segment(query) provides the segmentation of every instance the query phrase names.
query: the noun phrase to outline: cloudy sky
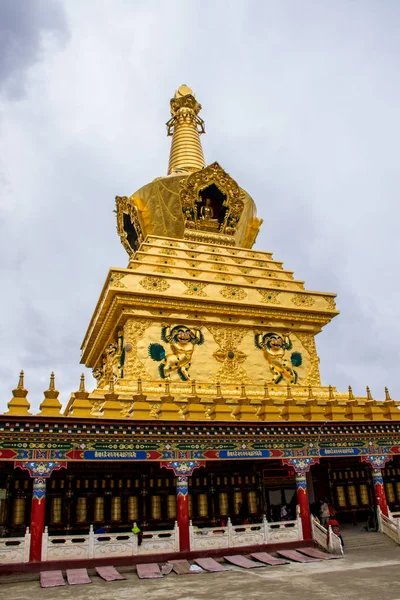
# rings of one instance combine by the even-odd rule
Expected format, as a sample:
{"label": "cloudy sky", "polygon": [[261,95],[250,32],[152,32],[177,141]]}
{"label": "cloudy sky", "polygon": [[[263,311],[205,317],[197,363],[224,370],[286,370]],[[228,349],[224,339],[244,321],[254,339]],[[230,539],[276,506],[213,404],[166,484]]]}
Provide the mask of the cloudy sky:
{"label": "cloudy sky", "polygon": [[[32,408],[37,411],[53,369],[63,404],[80,381],[80,344],[110,266],[127,266],[127,256],[115,231],[114,195],[130,195],[147,182],[166,173],[170,141],[165,134],[170,99],[181,82],[191,86],[201,104],[208,134],[202,138],[207,164],[216,160],[254,197],[264,224],[255,248],[273,252],[310,289],[337,292],[340,314],[317,338],[323,382],[345,390],[350,383],[359,395],[369,385],[375,398],[382,398],[385,386],[400,400],[399,220],[400,60],[400,4],[395,0],[246,0],[0,0],[0,341],[0,412],[4,411],[23,367]],[[88,388],[95,383],[87,369]]]}

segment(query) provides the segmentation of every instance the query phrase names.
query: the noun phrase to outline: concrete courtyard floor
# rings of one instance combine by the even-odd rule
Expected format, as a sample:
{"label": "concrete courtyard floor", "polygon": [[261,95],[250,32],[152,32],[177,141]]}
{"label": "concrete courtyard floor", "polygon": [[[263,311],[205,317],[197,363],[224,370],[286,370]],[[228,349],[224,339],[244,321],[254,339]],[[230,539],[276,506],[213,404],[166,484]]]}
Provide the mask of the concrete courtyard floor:
{"label": "concrete courtyard floor", "polygon": [[80,586],[68,586],[45,589],[40,588],[38,575],[27,575],[0,578],[0,598],[6,600],[67,600],[81,598],[88,600],[133,600],[137,598],[141,600],[251,600],[255,599],[302,600],[400,600],[400,547],[395,545],[387,547],[358,548],[348,551],[343,559],[303,564],[294,564],[278,567],[269,567],[246,570],[233,567],[230,572],[193,574],[179,576],[173,573],[161,579],[147,580],[139,580],[133,567],[120,568],[120,571],[127,577],[126,581],[107,583],[89,570],[93,584]]}

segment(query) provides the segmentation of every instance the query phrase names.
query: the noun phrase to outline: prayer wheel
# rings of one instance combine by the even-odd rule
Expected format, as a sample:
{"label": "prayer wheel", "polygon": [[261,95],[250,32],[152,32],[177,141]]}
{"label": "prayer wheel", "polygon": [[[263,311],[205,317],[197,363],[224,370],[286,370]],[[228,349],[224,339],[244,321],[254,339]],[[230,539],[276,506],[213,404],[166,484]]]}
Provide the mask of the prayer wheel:
{"label": "prayer wheel", "polygon": [[201,517],[208,517],[208,495],[205,493],[201,493],[197,495],[198,511],[198,516]]}
{"label": "prayer wheel", "polygon": [[89,489],[89,479],[85,479],[84,482],[84,487],[85,489]]}
{"label": "prayer wheel", "polygon": [[387,502],[391,504],[395,503],[395,496],[393,483],[389,482],[387,483],[385,483],[385,490],[386,494]]}
{"label": "prayer wheel", "polygon": [[12,525],[20,525],[24,524],[25,520],[25,498],[14,498],[12,506]]}
{"label": "prayer wheel", "polygon": [[50,521],[52,524],[61,523],[62,521],[62,498],[60,497],[55,497],[51,499]]}
{"label": "prayer wheel", "polygon": [[81,487],[81,482],[78,478],[76,481],[76,489],[80,489]]}
{"label": "prayer wheel", "polygon": [[19,480],[14,480],[14,489],[19,489],[20,485],[20,484]]}
{"label": "prayer wheel", "polygon": [[128,499],[128,520],[131,521],[136,521],[139,519],[138,502],[138,497],[136,496],[129,496]]}
{"label": "prayer wheel", "polygon": [[249,491],[247,494],[248,511],[250,515],[258,514],[257,513],[257,496],[255,491]]}
{"label": "prayer wheel", "polygon": [[351,506],[358,506],[358,501],[357,496],[356,489],[355,485],[349,485],[347,489],[348,490],[348,494],[349,502]]}
{"label": "prayer wheel", "polygon": [[170,519],[176,519],[177,514],[176,503],[176,495],[174,494],[172,495],[168,495],[167,498],[167,518]]}
{"label": "prayer wheel", "polygon": [[369,499],[367,485],[365,484],[361,484],[359,487],[359,489],[361,504],[365,506],[369,505]]}
{"label": "prayer wheel", "polygon": [[51,480],[51,489],[55,489],[56,487],[56,480],[52,479],[54,480]]}
{"label": "prayer wheel", "polygon": [[234,515],[238,515],[239,513],[239,504],[242,504],[243,502],[243,496],[241,491],[234,491],[233,496],[233,509]]}
{"label": "prayer wheel", "polygon": [[189,518],[192,518],[193,514],[193,499],[192,494],[188,494],[188,506]]}
{"label": "prayer wheel", "polygon": [[65,480],[63,479],[61,479],[59,483],[59,485],[60,489],[64,489],[65,485]]}
{"label": "prayer wheel", "polygon": [[87,498],[85,497],[79,497],[77,498],[76,509],[76,522],[79,523],[83,523],[87,521]]}
{"label": "prayer wheel", "polygon": [[228,494],[225,492],[221,492],[218,494],[219,514],[225,516],[229,514]]}
{"label": "prayer wheel", "polygon": [[161,496],[157,495],[153,495],[152,497],[151,495],[151,518],[155,520],[160,520],[161,518]]}
{"label": "prayer wheel", "polygon": [[96,522],[100,522],[104,521],[104,497],[100,496],[96,496],[98,497],[95,497],[94,508],[94,521]]}
{"label": "prayer wheel", "polygon": [[347,506],[345,494],[343,486],[337,486],[336,490],[338,505],[341,509],[342,508]]}
{"label": "prayer wheel", "polygon": [[400,482],[398,482],[394,485],[396,486],[396,491],[397,501],[400,502]]}
{"label": "prayer wheel", "polygon": [[121,497],[119,496],[113,496],[111,499],[111,520],[114,521],[120,521],[121,519]]}

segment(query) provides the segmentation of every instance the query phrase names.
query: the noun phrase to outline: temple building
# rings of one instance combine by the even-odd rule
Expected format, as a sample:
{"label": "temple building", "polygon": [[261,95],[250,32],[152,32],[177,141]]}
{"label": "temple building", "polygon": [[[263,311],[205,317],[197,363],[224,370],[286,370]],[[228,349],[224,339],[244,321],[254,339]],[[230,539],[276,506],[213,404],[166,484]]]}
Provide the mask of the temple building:
{"label": "temple building", "polygon": [[[205,130],[199,103],[187,85],[181,85],[170,102],[171,115],[166,128],[172,142],[167,173],[128,196],[116,196],[117,231],[128,256],[128,266],[109,270],[82,343],[82,363],[93,371],[95,389],[88,391],[83,377],[63,409],[53,373],[37,414],[32,416],[23,371],[0,420],[0,563],[172,552],[240,545],[256,545],[313,538],[310,507],[327,497],[341,522],[364,522],[375,505],[386,516],[400,508],[400,410],[386,388],[384,400],[373,399],[368,387],[364,398],[321,383],[315,336],[338,314],[334,293],[311,291],[270,252],[252,249],[262,222],[257,216],[255,201],[219,163],[206,164],[200,139]],[[141,546],[132,527],[135,522],[144,535]]]}

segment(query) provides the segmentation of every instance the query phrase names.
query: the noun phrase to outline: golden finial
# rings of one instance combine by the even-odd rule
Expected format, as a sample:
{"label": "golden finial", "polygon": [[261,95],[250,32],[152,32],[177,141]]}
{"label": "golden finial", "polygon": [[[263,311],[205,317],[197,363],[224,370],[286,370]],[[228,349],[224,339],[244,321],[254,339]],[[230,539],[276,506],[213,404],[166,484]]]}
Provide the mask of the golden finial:
{"label": "golden finial", "polygon": [[171,118],[167,123],[167,135],[172,137],[168,174],[189,171],[196,171],[205,167],[204,157],[199,135],[205,133],[204,122],[198,115],[201,109],[201,105],[197,101],[192,91],[188,86],[184,84],[178,88],[173,99],[170,100],[171,110]]}
{"label": "golden finial", "polygon": [[264,399],[270,399],[269,390],[267,382],[264,382]]}
{"label": "golden finial", "polygon": [[310,400],[314,399],[313,392],[311,385],[309,385],[308,388],[308,399]]}
{"label": "golden finial", "polygon": [[221,385],[219,381],[216,384],[216,396],[218,397],[222,397],[221,389]]}
{"label": "golden finial", "polygon": [[81,375],[79,388],[79,392],[86,392],[85,385],[85,377],[83,372]]}
{"label": "golden finial", "polygon": [[192,396],[196,396],[196,381],[194,380],[192,380],[191,385],[191,394]]}
{"label": "golden finial", "polygon": [[333,389],[331,385],[329,385],[328,392],[328,396],[329,400],[334,400],[335,398],[333,391]]}
{"label": "golden finial", "polygon": [[373,399],[372,394],[371,394],[369,386],[366,387],[367,400],[372,401]]}
{"label": "golden finial", "polygon": [[170,395],[170,382],[167,378],[165,381],[165,395]]}
{"label": "golden finial", "polygon": [[110,377],[109,382],[109,393],[113,394],[114,392],[114,378],[112,377]]}
{"label": "golden finial", "polygon": [[288,400],[292,400],[293,399],[291,387],[288,383],[287,388],[287,398]]}
{"label": "golden finial", "polygon": [[24,372],[25,371],[21,370],[19,378],[19,381],[17,387],[19,389],[24,389]]}
{"label": "golden finial", "polygon": [[385,387],[385,400],[388,401],[392,401],[389,391],[387,387]]}
{"label": "golden finial", "polygon": [[246,394],[246,387],[244,382],[242,382],[241,387],[241,396],[239,396],[243,399],[247,397]]}
{"label": "golden finial", "polygon": [[8,403],[8,411],[3,414],[12,415],[29,415],[32,413],[29,412],[30,404],[27,398],[28,390],[25,389],[24,384],[24,372],[25,371],[21,370],[17,387],[12,391],[13,395],[12,399]]}
{"label": "golden finial", "polygon": [[140,377],[139,377],[137,381],[137,392],[138,394],[142,394],[142,381]]}
{"label": "golden finial", "polygon": [[352,389],[352,388],[349,384],[348,389],[348,394],[349,400],[354,400],[354,395]]}
{"label": "golden finial", "polygon": [[49,388],[47,388],[51,391],[54,391],[55,389],[55,375],[53,371],[50,376]]}

